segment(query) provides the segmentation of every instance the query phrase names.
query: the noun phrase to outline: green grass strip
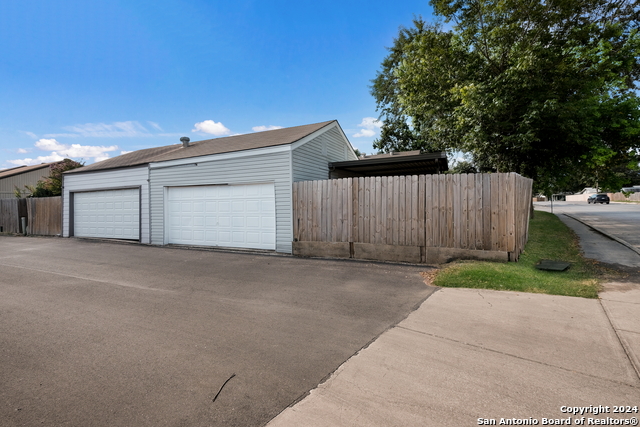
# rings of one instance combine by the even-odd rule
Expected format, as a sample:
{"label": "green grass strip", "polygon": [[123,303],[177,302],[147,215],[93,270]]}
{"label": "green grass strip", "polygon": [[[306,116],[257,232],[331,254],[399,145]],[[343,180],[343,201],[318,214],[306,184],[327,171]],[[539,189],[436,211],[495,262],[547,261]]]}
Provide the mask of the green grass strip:
{"label": "green grass strip", "polygon": [[[452,263],[440,270],[433,281],[434,286],[490,289],[593,298],[597,298],[599,287],[597,264],[584,259],[580,252],[577,235],[555,216],[546,212],[536,211],[534,217],[530,222],[529,239],[518,262],[503,263],[466,261]],[[571,263],[571,267],[563,272],[537,270],[533,267],[542,259],[559,260]]]}

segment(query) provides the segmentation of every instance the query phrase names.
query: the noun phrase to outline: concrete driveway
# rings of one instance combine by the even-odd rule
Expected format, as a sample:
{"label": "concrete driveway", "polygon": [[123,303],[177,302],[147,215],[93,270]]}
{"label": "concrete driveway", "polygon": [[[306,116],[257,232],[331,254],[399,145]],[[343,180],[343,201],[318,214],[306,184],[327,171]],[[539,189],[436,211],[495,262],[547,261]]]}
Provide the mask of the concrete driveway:
{"label": "concrete driveway", "polygon": [[[351,356],[408,315],[433,292],[424,283],[418,267],[176,249],[53,238],[0,237],[0,425],[147,426],[261,426],[320,383]],[[216,393],[233,374],[215,401]]]}

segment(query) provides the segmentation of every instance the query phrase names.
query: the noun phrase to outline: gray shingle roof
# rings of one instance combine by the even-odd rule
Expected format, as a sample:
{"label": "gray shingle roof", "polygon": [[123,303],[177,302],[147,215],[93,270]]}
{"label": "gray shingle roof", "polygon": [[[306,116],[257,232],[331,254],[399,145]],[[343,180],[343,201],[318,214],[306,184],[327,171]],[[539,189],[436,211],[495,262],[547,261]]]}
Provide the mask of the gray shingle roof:
{"label": "gray shingle roof", "polygon": [[299,140],[336,121],[332,120],[326,122],[273,130],[199,141],[192,142],[186,148],[179,144],[140,150],[125,154],[86,166],[66,172],[64,173],[77,173],[119,168],[143,165],[150,163],[231,152],[267,147],[290,144]]}
{"label": "gray shingle roof", "polygon": [[47,168],[54,164],[58,163],[60,162],[52,162],[50,163],[45,163],[37,165],[27,166],[20,166],[4,170],[0,170],[0,178],[4,178],[29,172],[40,169]]}

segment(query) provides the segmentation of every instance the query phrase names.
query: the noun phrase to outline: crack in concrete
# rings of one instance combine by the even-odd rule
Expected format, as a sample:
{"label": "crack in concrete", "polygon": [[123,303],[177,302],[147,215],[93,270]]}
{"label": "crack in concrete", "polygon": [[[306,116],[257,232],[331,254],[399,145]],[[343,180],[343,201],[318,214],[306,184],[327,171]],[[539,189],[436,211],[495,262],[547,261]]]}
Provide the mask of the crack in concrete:
{"label": "crack in concrete", "polygon": [[155,288],[151,288],[147,287],[124,282],[119,282],[103,280],[57,272],[48,270],[38,269],[30,267],[1,263],[0,264],[3,266],[39,272],[47,274],[51,274],[60,276],[67,277],[94,282],[125,287],[143,290],[146,290],[158,292],[163,292],[174,293],[175,291],[171,290]]}

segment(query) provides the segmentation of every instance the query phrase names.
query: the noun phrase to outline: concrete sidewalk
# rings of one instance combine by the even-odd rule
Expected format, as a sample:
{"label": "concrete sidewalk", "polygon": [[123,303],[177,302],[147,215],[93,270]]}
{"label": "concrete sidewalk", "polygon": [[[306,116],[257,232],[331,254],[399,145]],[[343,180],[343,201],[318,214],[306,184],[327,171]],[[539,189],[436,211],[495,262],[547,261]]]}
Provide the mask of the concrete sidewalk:
{"label": "concrete sidewalk", "polygon": [[[624,419],[631,425],[638,425],[640,400],[640,283],[640,255],[627,245],[622,245],[604,230],[594,234],[586,221],[580,222],[560,216],[579,235],[585,256],[605,262],[622,264],[633,273],[619,282],[606,283],[599,299],[592,299],[472,289],[439,289],[407,318],[343,364],[329,379],[296,404],[288,408],[269,423],[268,427],[321,426],[461,426],[500,424],[501,419],[517,419],[513,424],[536,423],[554,425],[569,421],[577,426],[583,417],[603,420],[608,425],[617,425],[615,420]],[[574,415],[563,410],[562,406],[587,407],[608,407],[609,412]],[[614,406],[629,405],[634,413],[614,413]]]}
{"label": "concrete sidewalk", "polygon": [[579,416],[564,412],[562,406],[609,406],[610,413],[583,415],[588,418],[640,418],[638,413],[623,414],[613,413],[613,405],[640,405],[640,379],[632,363],[640,354],[640,290],[637,285],[626,285],[603,294],[603,300],[471,289],[440,289],[407,318],[343,364],[329,379],[296,404],[288,408],[269,423],[269,427],[302,426],[459,426],[483,425],[480,419],[495,420],[499,426],[501,418],[535,419],[542,425],[542,418],[567,420],[570,416],[573,425]]}

